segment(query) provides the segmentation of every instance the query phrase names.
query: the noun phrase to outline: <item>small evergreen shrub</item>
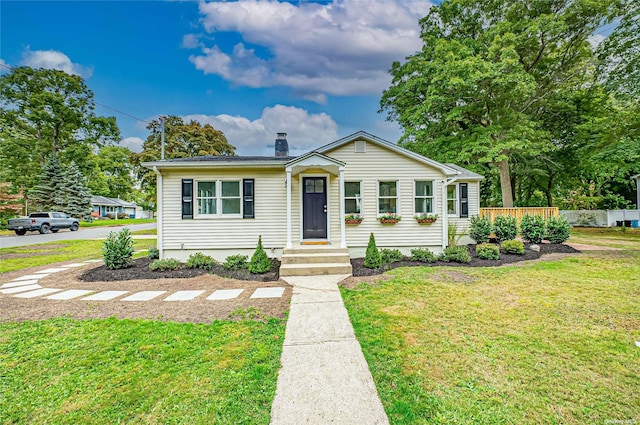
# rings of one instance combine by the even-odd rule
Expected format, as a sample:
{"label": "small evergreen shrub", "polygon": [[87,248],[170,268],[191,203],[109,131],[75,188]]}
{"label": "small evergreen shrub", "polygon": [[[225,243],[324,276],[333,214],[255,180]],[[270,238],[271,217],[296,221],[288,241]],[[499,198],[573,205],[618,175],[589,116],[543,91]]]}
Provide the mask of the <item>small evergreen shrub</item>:
{"label": "small evergreen shrub", "polygon": [[564,243],[569,239],[571,226],[565,216],[560,216],[556,217],[550,217],[547,221],[547,234],[546,239],[553,243]]}
{"label": "small evergreen shrub", "polygon": [[377,247],[375,241],[374,235],[375,234],[371,233],[370,237],[365,256],[364,266],[368,268],[380,268],[382,265],[382,258],[380,252]]}
{"label": "small evergreen shrub", "polygon": [[404,256],[400,250],[396,249],[381,249],[380,252],[383,264],[388,264],[394,262],[400,261],[404,259]]}
{"label": "small evergreen shrub", "polygon": [[517,219],[511,216],[497,216],[494,220],[493,226],[493,230],[496,236],[496,239],[500,242],[508,240],[512,240],[516,237],[518,232]]}
{"label": "small evergreen shrub", "polygon": [[466,246],[448,246],[440,257],[440,260],[447,262],[468,263],[471,262],[471,256]]}
{"label": "small evergreen shrub", "polygon": [[265,273],[269,271],[271,267],[271,263],[262,245],[261,236],[259,236],[258,244],[256,249],[252,256],[251,260],[248,266],[249,272],[256,274],[261,273],[259,274]]}
{"label": "small evergreen shrub", "polygon": [[476,245],[476,251],[477,257],[481,259],[494,260],[499,260],[500,255],[498,246],[493,244],[484,243]]}
{"label": "small evergreen shrub", "polygon": [[132,258],[134,250],[134,243],[130,233],[129,229],[125,228],[118,232],[110,232],[102,247],[103,258],[107,268],[112,270],[125,268],[130,266],[132,262]]}
{"label": "small evergreen shrub", "polygon": [[474,240],[478,244],[484,243],[488,241],[492,232],[492,226],[491,222],[488,217],[472,216],[470,223],[469,234],[470,238]]}
{"label": "small evergreen shrub", "polygon": [[503,253],[513,254],[524,255],[525,251],[523,242],[515,240],[506,240],[500,244]]}
{"label": "small evergreen shrub", "polygon": [[427,248],[417,248],[411,250],[411,260],[416,261],[429,263],[433,263],[437,261],[437,257]]}
{"label": "small evergreen shrub", "polygon": [[191,254],[187,260],[186,265],[189,268],[211,270],[216,261],[210,256],[197,252],[198,253]]}
{"label": "small evergreen shrub", "polygon": [[149,259],[158,259],[159,257],[159,252],[158,248],[154,247],[150,247],[148,250],[146,257]]}
{"label": "small evergreen shrub", "polygon": [[539,244],[546,235],[546,225],[545,221],[543,217],[539,215],[530,215],[526,214],[522,219],[520,224],[521,234],[523,239],[528,242],[536,244]]}
{"label": "small evergreen shrub", "polygon": [[249,256],[243,255],[233,255],[226,257],[225,261],[223,264],[224,269],[229,270],[239,270],[246,269],[248,266],[247,261]]}
{"label": "small evergreen shrub", "polygon": [[154,261],[149,265],[149,269],[156,271],[166,271],[175,270],[180,267],[180,262],[176,259],[170,258],[160,260],[160,259]]}

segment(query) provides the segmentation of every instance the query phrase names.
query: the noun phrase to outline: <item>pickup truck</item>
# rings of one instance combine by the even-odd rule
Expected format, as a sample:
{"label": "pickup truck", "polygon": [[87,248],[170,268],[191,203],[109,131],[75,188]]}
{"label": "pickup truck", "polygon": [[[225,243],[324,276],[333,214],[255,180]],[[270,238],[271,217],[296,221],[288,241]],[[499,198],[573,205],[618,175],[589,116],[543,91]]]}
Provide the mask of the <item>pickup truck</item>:
{"label": "pickup truck", "polygon": [[8,230],[14,230],[17,235],[25,235],[27,231],[38,231],[42,234],[46,234],[50,231],[55,233],[62,229],[68,228],[71,231],[77,231],[79,228],[79,220],[68,216],[61,212],[34,212],[25,217],[8,220]]}

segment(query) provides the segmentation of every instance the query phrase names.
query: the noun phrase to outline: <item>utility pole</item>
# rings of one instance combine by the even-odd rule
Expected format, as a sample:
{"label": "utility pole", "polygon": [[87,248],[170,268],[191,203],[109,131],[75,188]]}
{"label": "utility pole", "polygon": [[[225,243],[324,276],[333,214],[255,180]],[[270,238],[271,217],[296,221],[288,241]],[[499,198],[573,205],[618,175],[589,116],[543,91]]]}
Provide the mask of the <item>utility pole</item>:
{"label": "utility pole", "polygon": [[161,160],[165,160],[165,126],[164,117],[160,117],[161,129]]}

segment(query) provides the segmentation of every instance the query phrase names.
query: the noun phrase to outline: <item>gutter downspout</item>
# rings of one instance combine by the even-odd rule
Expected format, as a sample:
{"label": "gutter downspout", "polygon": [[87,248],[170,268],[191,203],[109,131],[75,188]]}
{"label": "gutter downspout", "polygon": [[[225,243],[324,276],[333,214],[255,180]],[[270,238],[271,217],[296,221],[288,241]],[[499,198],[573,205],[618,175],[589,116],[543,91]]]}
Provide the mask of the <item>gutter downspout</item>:
{"label": "gutter downspout", "polygon": [[161,173],[156,166],[153,166],[153,170],[157,176],[157,245],[159,252],[159,258],[163,260],[163,219],[162,210],[163,202],[162,204],[163,182],[163,177]]}
{"label": "gutter downspout", "polygon": [[458,177],[454,177],[442,180],[441,198],[442,200],[442,218],[443,216],[442,225],[442,248],[443,252],[447,246],[448,238],[448,225],[447,192],[447,186],[456,181]]}

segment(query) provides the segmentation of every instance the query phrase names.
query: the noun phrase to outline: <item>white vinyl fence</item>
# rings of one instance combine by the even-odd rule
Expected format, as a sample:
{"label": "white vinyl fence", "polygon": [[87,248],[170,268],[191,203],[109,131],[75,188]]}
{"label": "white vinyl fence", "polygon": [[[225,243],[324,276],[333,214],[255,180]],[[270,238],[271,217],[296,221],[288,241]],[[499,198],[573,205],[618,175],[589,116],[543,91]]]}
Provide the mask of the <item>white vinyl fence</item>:
{"label": "white vinyl fence", "polygon": [[593,227],[613,227],[617,226],[638,227],[640,219],[640,210],[560,210],[559,213],[567,218],[570,224],[574,226]]}

